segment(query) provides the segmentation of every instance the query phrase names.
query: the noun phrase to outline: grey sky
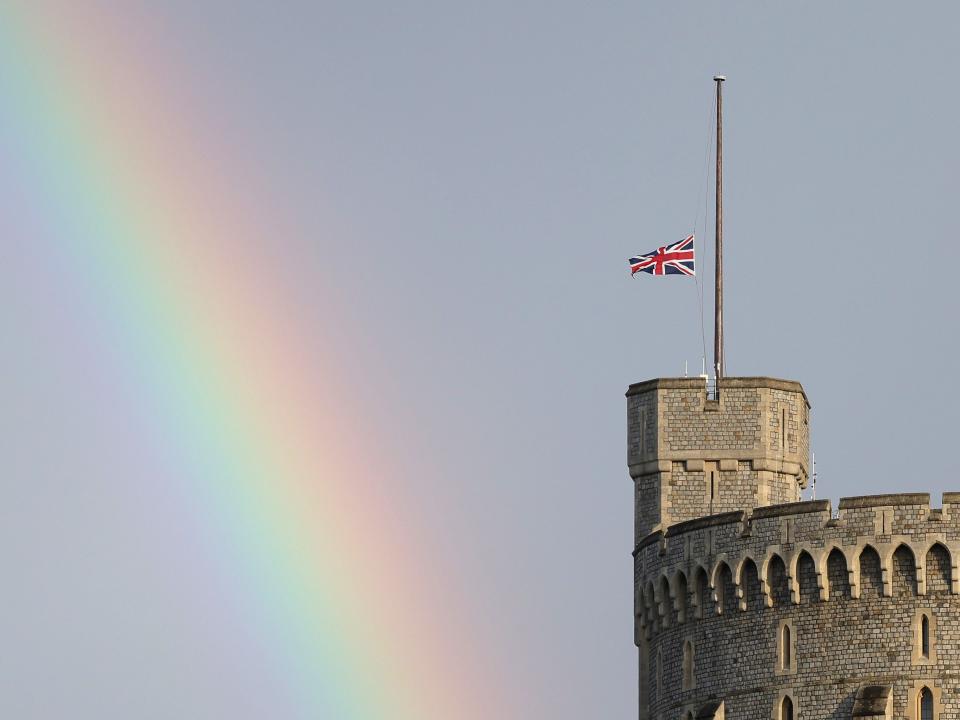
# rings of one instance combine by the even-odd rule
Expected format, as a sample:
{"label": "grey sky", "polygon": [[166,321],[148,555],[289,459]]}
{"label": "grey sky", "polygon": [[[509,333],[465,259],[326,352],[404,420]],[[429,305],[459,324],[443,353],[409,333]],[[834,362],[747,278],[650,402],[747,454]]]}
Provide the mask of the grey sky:
{"label": "grey sky", "polygon": [[[630,278],[625,258],[697,231],[704,240],[704,170],[715,73],[725,72],[727,374],[780,376],[802,382],[812,403],[812,438],[824,497],[910,490],[958,490],[951,453],[957,426],[957,241],[949,227],[957,199],[957,9],[953,3],[492,3],[286,3],[170,2],[149,11],[160,46],[193,72],[189,87],[203,92],[223,137],[258,173],[297,231],[272,239],[277,259],[309,302],[338,301],[339,359],[358,368],[355,392],[373,428],[370,446],[391,445],[403,462],[383,491],[417,507],[425,533],[444,540],[479,626],[470,634],[487,637],[517,719],[632,718],[636,703],[636,655],[632,643],[632,489],[625,467],[624,389],[632,381],[697,371],[702,353],[696,291],[686,278]],[[134,433],[113,407],[129,392],[80,350],[57,268],[39,267],[27,241],[35,223],[8,191],[1,212],[3,373],[0,557],[4,567],[0,715],[47,717],[270,717],[281,692],[222,599],[231,583],[192,559],[192,540],[164,529],[171,498],[128,481],[133,470],[162,479],[162,462],[116,444]],[[0,188],[16,188],[15,169],[0,166]]]}

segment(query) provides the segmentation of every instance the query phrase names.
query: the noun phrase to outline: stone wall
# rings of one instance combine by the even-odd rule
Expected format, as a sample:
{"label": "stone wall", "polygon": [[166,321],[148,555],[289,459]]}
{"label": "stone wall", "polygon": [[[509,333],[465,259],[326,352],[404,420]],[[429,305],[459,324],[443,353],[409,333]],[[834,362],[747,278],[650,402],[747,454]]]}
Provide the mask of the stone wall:
{"label": "stone wall", "polygon": [[[829,501],[800,502],[697,518],[648,534],[635,549],[636,640],[641,652],[641,718],[672,720],[722,702],[727,717],[754,720],[774,718],[786,695],[794,705],[794,717],[814,720],[850,718],[855,708],[890,703],[888,718],[915,718],[919,689],[930,688],[940,720],[960,720],[960,493],[944,494],[942,509],[931,509],[928,494],[849,497],[840,501],[838,518],[833,518]],[[802,428],[787,426],[787,441],[802,452]],[[789,628],[790,660],[784,665],[782,653],[784,627]],[[924,654],[919,626],[926,615],[930,637]],[[693,660],[685,678],[685,644]]]}
{"label": "stone wall", "polygon": [[706,456],[715,458],[718,451],[731,451],[730,457],[736,457],[742,452],[749,453],[762,446],[762,432],[761,393],[758,387],[727,387],[720,391],[721,400],[714,402],[706,400],[704,386],[699,383],[695,388],[675,388],[670,392],[662,392],[660,396],[659,427],[660,455],[704,458],[704,450],[708,451]]}

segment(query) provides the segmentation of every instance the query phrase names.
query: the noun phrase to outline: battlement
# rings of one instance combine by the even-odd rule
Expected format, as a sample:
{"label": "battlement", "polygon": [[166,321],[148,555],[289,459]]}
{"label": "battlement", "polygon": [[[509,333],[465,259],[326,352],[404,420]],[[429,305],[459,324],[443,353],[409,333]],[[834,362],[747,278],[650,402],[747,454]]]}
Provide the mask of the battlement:
{"label": "battlement", "polygon": [[636,490],[636,538],[682,521],[707,515],[799,500],[800,489],[807,486],[809,447],[809,402],[800,383],[765,377],[723,378],[712,396],[703,378],[661,378],[631,385],[627,392],[628,448],[627,462]]}
{"label": "battlement", "polygon": [[[818,567],[834,549],[842,551],[852,569],[860,552],[868,545],[887,562],[901,545],[923,556],[932,544],[940,544],[960,559],[960,492],[944,492],[942,509],[931,507],[929,494],[919,493],[842,497],[836,518],[829,500],[798,502],[755,508],[751,511],[735,511],[688,520],[649,534],[638,542],[634,551],[638,584],[694,566],[714,566],[723,562],[740,568],[746,558],[767,564],[772,556],[780,555],[790,569],[795,568],[800,554],[808,554]],[[885,594],[890,594],[888,564],[883,562]],[[829,599],[829,586],[821,582],[822,599]],[[853,582],[854,598],[860,583]]]}

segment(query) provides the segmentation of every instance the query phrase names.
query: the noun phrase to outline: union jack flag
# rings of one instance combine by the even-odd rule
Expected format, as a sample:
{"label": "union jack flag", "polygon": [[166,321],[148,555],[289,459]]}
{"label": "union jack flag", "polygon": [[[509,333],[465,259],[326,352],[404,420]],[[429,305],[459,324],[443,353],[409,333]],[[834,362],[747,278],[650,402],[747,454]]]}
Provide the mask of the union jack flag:
{"label": "union jack flag", "polygon": [[680,242],[659,248],[655,251],[629,259],[632,275],[643,272],[654,275],[670,275],[675,274],[691,276],[695,274],[695,258],[694,235],[690,235]]}

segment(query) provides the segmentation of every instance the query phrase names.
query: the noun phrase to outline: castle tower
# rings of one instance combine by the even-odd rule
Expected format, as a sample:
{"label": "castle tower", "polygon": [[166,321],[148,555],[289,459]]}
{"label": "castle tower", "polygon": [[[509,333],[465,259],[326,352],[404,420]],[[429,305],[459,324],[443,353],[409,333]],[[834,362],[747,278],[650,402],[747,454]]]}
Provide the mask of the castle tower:
{"label": "castle tower", "polygon": [[952,720],[960,718],[960,505],[960,493],[944,493],[941,508],[933,508],[926,493],[841,498],[836,517],[828,500],[799,502],[808,477],[809,403],[799,383],[769,378],[727,378],[723,352],[722,197],[722,75],[715,79],[717,123],[714,362],[717,391],[711,395],[704,378],[658,379],[631,385],[627,392],[628,467],[635,486],[634,631],[639,654],[639,720],[834,720],[864,718],[875,720]]}
{"label": "castle tower", "polygon": [[639,655],[639,720],[786,720],[893,719],[942,720],[960,717],[960,590],[960,493],[944,493],[941,508],[932,508],[928,494],[871,495],[841,499],[835,516],[829,500],[799,501],[808,476],[809,404],[799,383],[769,378],[721,378],[716,396],[709,393],[703,378],[655,379],[633,385],[627,390],[628,464],[636,496],[636,544],[634,549],[635,639]]}
{"label": "castle tower", "polygon": [[721,379],[721,391],[710,396],[703,378],[661,378],[631,385],[628,391],[628,467],[635,486],[635,529],[637,541],[655,531],[683,521],[724,512],[797,501],[808,480],[809,432],[809,404],[800,383],[762,377]]}

